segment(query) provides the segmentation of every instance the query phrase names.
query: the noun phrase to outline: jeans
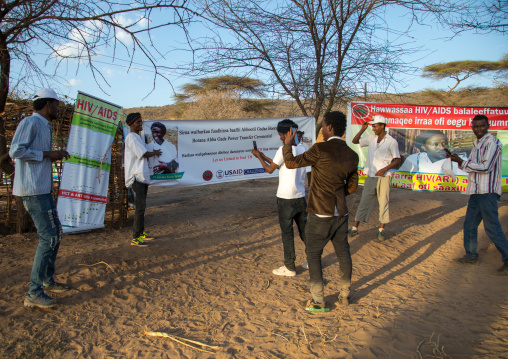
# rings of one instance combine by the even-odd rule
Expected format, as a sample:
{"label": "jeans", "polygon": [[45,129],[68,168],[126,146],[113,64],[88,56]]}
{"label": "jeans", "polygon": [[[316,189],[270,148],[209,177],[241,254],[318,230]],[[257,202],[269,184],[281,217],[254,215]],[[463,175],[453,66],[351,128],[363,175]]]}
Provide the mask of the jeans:
{"label": "jeans", "polygon": [[281,232],[284,254],[284,264],[288,270],[295,271],[295,262],[296,256],[294,246],[294,240],[293,221],[296,223],[300,237],[305,244],[305,230],[307,218],[306,208],[307,204],[304,196],[303,198],[291,199],[287,199],[277,198],[278,211],[279,221]]}
{"label": "jeans", "polygon": [[144,220],[146,205],[146,200],[148,188],[147,184],[139,182],[135,180],[132,186],[132,188],[135,194],[135,202],[134,200],[135,208],[135,212],[133,228],[133,239],[140,237],[143,233],[145,229],[144,226]]}
{"label": "jeans", "polygon": [[348,216],[338,217],[319,217],[315,214],[309,213],[307,221],[306,232],[306,251],[309,269],[310,281],[310,288],[314,301],[318,303],[323,303],[324,299],[324,292],[321,257],[326,244],[331,241],[335,251],[339,264],[340,274],[339,279],[340,295],[346,298],[349,294],[352,274],[352,263],[347,232],[348,228]]}
{"label": "jeans", "polygon": [[62,235],[62,227],[57,212],[55,203],[51,194],[42,194],[44,195],[24,196],[22,197],[25,208],[32,218],[37,229],[39,240],[33,263],[28,294],[31,296],[39,294],[43,291],[43,284],[52,284],[54,281],[53,277],[55,270],[55,263]]}
{"label": "jeans", "polygon": [[490,193],[486,194],[474,194],[470,196],[464,223],[464,245],[467,257],[473,259],[477,259],[479,255],[477,251],[477,243],[478,227],[483,219],[485,230],[489,238],[494,244],[502,256],[502,261],[508,264],[508,242],[500,224],[498,214],[498,206],[497,202],[500,196],[495,193]]}

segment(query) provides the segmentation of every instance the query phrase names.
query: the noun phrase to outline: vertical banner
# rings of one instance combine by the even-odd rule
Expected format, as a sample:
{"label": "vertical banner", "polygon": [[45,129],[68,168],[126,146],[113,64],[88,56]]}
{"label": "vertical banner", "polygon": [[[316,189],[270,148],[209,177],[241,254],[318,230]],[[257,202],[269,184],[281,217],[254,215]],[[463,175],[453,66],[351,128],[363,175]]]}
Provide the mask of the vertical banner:
{"label": "vertical banner", "polygon": [[68,140],[67,149],[70,156],[63,164],[63,170],[58,197],[57,209],[64,233],[80,231],[104,227],[104,220],[107,198],[111,160],[111,149],[120,118],[121,107],[117,106],[83,93],[78,92]]}
{"label": "vertical banner", "polygon": [[[502,176],[503,192],[508,192],[508,108],[481,107],[434,106],[418,105],[390,104],[363,102],[350,102],[348,108],[347,143],[359,154],[360,160],[359,166],[360,184],[364,181],[366,175],[363,170],[367,153],[367,149],[351,143],[352,139],[360,130],[363,122],[371,120],[373,115],[381,115],[387,120],[386,130],[398,143],[402,161],[401,166],[396,170],[392,171],[392,187],[402,188],[420,191],[452,191],[463,192],[467,188],[468,174],[458,168],[457,164],[453,163],[450,169],[455,176],[448,176],[443,173],[443,169],[446,159],[445,147],[462,158],[467,159],[473,147],[473,142],[477,139],[471,129],[473,116],[484,115],[488,117],[490,126],[489,131],[500,140],[503,145],[502,154]],[[370,127],[363,135],[363,137],[373,133]]]}
{"label": "vertical banner", "polygon": [[[279,147],[283,145],[277,131],[277,123],[286,118],[293,120],[298,126],[299,141],[309,148],[315,141],[315,121],[313,117],[288,117],[284,118],[266,118],[211,120],[191,120],[151,121],[147,118],[143,118],[143,130],[142,135],[145,139],[148,151],[161,150],[162,156],[149,158],[150,178],[153,186],[195,186],[225,182],[237,181],[278,176],[277,170],[271,174],[266,173],[258,159],[251,154],[255,142],[258,149],[270,158],[274,157]],[[123,128],[125,134],[130,130],[127,126]]]}

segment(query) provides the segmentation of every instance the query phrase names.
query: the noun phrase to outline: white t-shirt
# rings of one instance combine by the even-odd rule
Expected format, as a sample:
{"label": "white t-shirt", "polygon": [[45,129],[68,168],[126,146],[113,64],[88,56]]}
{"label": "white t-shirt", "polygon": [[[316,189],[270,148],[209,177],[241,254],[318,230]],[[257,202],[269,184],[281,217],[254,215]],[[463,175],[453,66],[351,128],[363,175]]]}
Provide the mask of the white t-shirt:
{"label": "white t-shirt", "polygon": [[153,156],[148,159],[148,164],[151,172],[153,175],[153,167],[160,165],[159,160],[168,164],[174,160],[178,162],[177,157],[177,149],[175,145],[171,143],[166,140],[164,140],[161,145],[158,144],[154,141],[152,141],[146,145],[147,151],[152,152],[155,150],[159,150],[162,152],[161,156]]}
{"label": "white t-shirt", "polygon": [[[435,162],[432,162],[429,158],[427,152],[421,152],[412,154],[407,157],[402,165],[398,170],[404,172],[415,172],[437,174],[443,174],[442,166],[446,159],[442,159]],[[467,176],[467,173],[458,168],[458,164],[452,161],[453,171],[455,175],[463,176]],[[463,156],[460,156],[463,160],[468,159]]]}
{"label": "white t-shirt", "polygon": [[[360,147],[364,147],[368,146],[368,153],[364,169],[364,172],[370,177],[377,177],[375,173],[390,164],[394,158],[400,158],[400,155],[397,141],[387,133],[378,145],[377,140],[378,136],[371,134],[359,140]],[[387,171],[383,176],[389,176],[392,171]]]}
{"label": "white t-shirt", "polygon": [[142,156],[147,152],[145,143],[139,135],[133,132],[129,132],[125,140],[124,166],[125,180],[126,187],[131,187],[135,180],[142,183],[150,184],[150,174],[147,159]]}
{"label": "white t-shirt", "polygon": [[[284,199],[295,199],[305,197],[305,184],[306,168],[303,167],[295,169],[289,169],[285,166],[283,156],[282,145],[277,151],[273,160],[279,167],[279,183],[276,197]],[[294,157],[305,152],[306,148],[300,144],[296,146],[292,146],[292,151]]]}

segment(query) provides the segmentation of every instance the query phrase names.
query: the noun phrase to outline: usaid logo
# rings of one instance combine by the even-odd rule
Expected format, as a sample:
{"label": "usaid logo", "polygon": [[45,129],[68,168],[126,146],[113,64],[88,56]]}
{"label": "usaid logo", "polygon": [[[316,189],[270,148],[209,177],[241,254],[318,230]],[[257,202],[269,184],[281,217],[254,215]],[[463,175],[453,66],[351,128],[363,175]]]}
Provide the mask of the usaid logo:
{"label": "usaid logo", "polygon": [[233,170],[225,170],[224,172],[224,176],[227,177],[234,176],[243,175],[243,169],[237,169]]}
{"label": "usaid logo", "polygon": [[222,170],[217,170],[216,175],[217,179],[221,179],[224,178],[224,171]]}

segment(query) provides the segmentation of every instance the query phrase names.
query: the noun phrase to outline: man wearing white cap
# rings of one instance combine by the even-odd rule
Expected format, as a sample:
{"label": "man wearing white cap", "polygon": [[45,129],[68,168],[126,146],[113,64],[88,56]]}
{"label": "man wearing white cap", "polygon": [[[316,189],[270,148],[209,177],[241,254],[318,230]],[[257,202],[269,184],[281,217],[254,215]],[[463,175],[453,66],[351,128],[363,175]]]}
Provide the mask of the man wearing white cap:
{"label": "man wearing white cap", "polygon": [[62,237],[62,228],[51,192],[53,192],[52,171],[52,162],[70,157],[66,150],[52,151],[52,127],[50,121],[58,119],[59,106],[62,101],[52,89],[41,89],[35,94],[33,104],[35,112],[30,116],[23,119],[19,124],[14,135],[9,153],[10,157],[15,159],[15,175],[13,187],[13,195],[22,197],[24,205],[34,222],[39,238],[39,242],[35,255],[30,280],[29,290],[24,301],[25,306],[30,307],[51,308],[58,304],[57,300],[48,296],[45,292],[64,292],[70,290],[69,286],[54,281],[55,262]]}
{"label": "man wearing white cap", "polygon": [[[391,169],[397,167],[400,163],[400,156],[397,141],[386,132],[386,119],[381,116],[373,116],[372,121],[363,122],[361,130],[357,134],[352,141],[354,144],[358,144],[362,147],[368,146],[368,153],[364,169],[364,172],[368,175],[365,181],[361,199],[357,211],[354,225],[349,232],[350,236],[354,236],[358,234],[358,229],[360,222],[368,222],[372,208],[373,202],[377,197],[379,204],[379,216],[380,226],[377,238],[379,242],[386,240],[386,235],[384,230],[385,224],[389,222],[389,195],[391,184]],[[371,123],[374,134],[361,138],[361,137]]]}

